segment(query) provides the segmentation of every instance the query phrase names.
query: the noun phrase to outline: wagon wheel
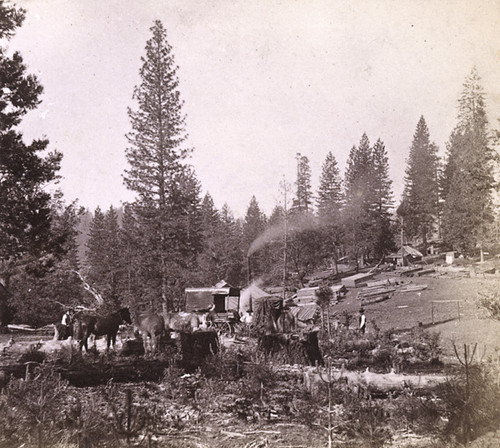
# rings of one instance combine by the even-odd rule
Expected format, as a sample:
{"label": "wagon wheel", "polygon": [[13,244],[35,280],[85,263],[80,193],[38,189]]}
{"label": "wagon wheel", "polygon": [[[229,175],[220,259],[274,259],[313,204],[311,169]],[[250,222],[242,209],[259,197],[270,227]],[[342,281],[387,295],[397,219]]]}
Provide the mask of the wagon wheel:
{"label": "wagon wheel", "polygon": [[228,336],[232,336],[234,332],[234,329],[231,323],[229,322],[222,322],[221,325],[221,333]]}
{"label": "wagon wheel", "polygon": [[212,327],[216,330],[219,335],[229,336],[233,334],[234,329],[233,331],[232,325],[228,322],[212,322],[211,328]]}

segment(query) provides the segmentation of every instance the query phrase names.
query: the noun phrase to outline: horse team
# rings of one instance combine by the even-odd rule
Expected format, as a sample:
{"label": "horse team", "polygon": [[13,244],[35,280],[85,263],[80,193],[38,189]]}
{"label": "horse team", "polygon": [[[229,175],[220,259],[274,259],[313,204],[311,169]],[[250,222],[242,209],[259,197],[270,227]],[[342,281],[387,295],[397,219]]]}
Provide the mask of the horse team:
{"label": "horse team", "polygon": [[71,334],[79,343],[80,351],[84,347],[88,351],[88,340],[90,336],[106,336],[108,351],[111,346],[115,347],[116,338],[120,325],[125,324],[133,325],[134,333],[141,336],[145,353],[156,353],[160,348],[162,337],[172,331],[192,331],[206,326],[206,321],[203,316],[195,313],[163,313],[157,314],[150,312],[136,312],[132,315],[128,308],[123,308],[115,312],[102,316],[90,314],[77,313],[73,318],[72,326],[59,324],[55,325],[55,339],[63,339]]}

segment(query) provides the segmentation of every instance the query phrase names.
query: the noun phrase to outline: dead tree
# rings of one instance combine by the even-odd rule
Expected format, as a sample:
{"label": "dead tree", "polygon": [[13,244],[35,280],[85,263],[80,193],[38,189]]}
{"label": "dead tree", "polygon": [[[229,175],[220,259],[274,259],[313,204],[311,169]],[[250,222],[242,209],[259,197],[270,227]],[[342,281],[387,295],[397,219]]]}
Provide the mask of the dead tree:
{"label": "dead tree", "polygon": [[98,304],[98,306],[102,306],[104,304],[104,300],[100,294],[90,285],[86,282],[85,278],[81,275],[81,273],[75,270],[71,270],[71,272],[74,272],[79,278],[82,282],[84,287],[94,298]]}

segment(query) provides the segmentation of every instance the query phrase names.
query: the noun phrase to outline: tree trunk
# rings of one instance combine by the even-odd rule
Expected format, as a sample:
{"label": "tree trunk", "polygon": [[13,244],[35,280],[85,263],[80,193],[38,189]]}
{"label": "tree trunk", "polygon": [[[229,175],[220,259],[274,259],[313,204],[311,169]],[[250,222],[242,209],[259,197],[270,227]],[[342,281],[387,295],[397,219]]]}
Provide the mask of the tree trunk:
{"label": "tree trunk", "polygon": [[329,338],[331,335],[330,315],[330,304],[328,304],[327,307],[327,315],[326,313],[327,319],[327,328],[328,326],[327,333]]}

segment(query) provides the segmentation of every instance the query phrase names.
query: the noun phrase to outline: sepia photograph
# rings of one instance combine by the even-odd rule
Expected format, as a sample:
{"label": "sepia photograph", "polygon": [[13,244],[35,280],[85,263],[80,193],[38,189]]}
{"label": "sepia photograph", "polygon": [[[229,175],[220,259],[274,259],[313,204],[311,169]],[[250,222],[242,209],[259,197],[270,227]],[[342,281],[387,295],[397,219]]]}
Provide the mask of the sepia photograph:
{"label": "sepia photograph", "polygon": [[0,0],[0,448],[368,448],[484,448],[500,446],[500,1],[489,0]]}

